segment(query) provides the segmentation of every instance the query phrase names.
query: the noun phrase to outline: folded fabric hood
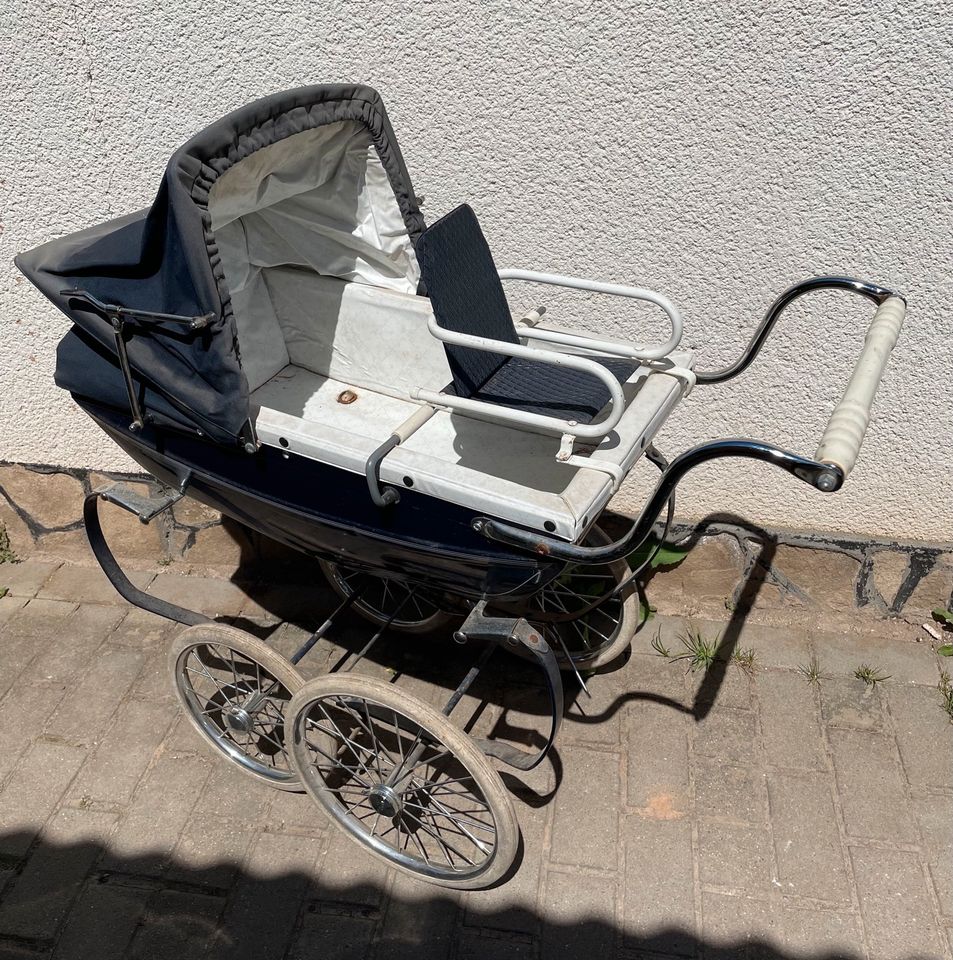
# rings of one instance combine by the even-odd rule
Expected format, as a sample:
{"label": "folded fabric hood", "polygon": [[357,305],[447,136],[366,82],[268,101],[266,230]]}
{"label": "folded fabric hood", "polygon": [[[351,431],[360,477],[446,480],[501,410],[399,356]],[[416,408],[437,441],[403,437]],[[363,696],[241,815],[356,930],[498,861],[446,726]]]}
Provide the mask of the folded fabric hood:
{"label": "folded fabric hood", "polygon": [[224,444],[246,437],[250,417],[248,373],[269,345],[242,335],[243,317],[255,314],[267,283],[267,270],[274,265],[415,293],[419,277],[412,247],[424,225],[406,168],[378,92],[364,86],[328,85],[305,87],[269,96],[231,113],[194,136],[171,157],[152,207],[50,242],[16,258],[17,267],[76,324],[59,348],[55,382],[77,396],[112,404],[124,390],[115,333],[108,314],[69,290],[84,290],[97,301],[144,313],[209,318],[199,330],[170,320],[127,317],[124,339],[134,385],[145,413],[158,422],[198,431]]}

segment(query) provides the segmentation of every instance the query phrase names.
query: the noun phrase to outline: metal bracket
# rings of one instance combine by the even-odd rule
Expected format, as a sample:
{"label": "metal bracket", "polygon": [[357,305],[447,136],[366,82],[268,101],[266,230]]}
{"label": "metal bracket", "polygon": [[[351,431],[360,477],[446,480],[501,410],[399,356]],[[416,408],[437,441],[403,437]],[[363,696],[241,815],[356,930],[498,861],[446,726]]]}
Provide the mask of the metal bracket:
{"label": "metal bracket", "polygon": [[564,706],[562,679],[554,652],[540,633],[524,619],[489,617],[484,615],[485,601],[476,605],[455,635],[455,639],[488,641],[492,643],[523,647],[532,657],[543,671],[552,712],[552,722],[550,731],[543,748],[534,754],[511,745],[481,738],[474,738],[474,742],[486,755],[497,759],[514,768],[526,771],[533,769],[543,761],[551,748],[562,721]]}
{"label": "metal bracket", "polygon": [[96,492],[101,498],[137,515],[143,524],[147,524],[158,515],[183,498],[183,493],[164,486],[159,486],[153,494],[143,495],[127,483],[117,483]]}

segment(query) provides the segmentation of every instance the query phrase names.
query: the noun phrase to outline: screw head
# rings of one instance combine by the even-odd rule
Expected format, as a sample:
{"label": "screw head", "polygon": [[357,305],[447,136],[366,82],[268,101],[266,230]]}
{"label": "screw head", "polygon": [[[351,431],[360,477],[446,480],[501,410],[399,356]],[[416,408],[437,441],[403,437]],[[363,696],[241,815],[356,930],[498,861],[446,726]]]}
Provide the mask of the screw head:
{"label": "screw head", "polygon": [[816,487],[823,492],[831,492],[836,488],[837,482],[837,478],[834,473],[828,471],[819,475],[816,480]]}

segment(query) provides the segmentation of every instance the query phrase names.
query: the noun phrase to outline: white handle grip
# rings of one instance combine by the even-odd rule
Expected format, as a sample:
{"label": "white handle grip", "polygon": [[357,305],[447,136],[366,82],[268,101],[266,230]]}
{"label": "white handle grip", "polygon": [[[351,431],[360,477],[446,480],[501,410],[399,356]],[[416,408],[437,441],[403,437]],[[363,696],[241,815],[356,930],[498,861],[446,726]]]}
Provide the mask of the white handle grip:
{"label": "white handle grip", "polygon": [[879,306],[868,330],[863,348],[842,398],[831,415],[815,455],[816,460],[839,467],[846,478],[855,465],[869,422],[871,406],[891,352],[897,341],[905,314],[905,302],[898,297],[889,297]]}

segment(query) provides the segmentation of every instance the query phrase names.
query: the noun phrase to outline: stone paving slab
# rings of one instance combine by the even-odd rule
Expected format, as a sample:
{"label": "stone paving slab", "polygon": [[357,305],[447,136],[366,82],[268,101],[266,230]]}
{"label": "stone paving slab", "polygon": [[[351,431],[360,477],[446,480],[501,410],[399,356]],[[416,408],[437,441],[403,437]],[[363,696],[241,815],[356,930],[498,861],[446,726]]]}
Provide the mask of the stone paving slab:
{"label": "stone paving slab", "polygon": [[[617,669],[588,678],[592,699],[567,686],[567,717],[553,763],[526,774],[505,773],[523,833],[522,859],[513,877],[492,891],[461,893],[422,885],[376,861],[329,824],[306,795],[279,793],[255,783],[202,745],[172,697],[165,652],[178,627],[124,605],[88,567],[29,561],[1,571],[10,591],[0,605],[0,880],[0,957],[107,958],[449,958],[731,958],[884,960],[953,959],[953,729],[936,688],[942,663],[929,648],[885,630],[883,637],[751,624],[655,617],[637,637],[631,658]],[[137,582],[161,595],[231,619],[288,652],[335,603],[327,590],[292,588],[141,571]],[[479,730],[530,742],[546,728],[524,666],[500,655],[495,678],[470,691],[462,706]],[[395,665],[408,671],[398,682],[431,702],[440,702],[469,665],[469,651],[425,637],[382,645],[366,672],[392,680]],[[688,628],[755,652],[748,672],[729,659],[706,674],[654,652],[653,636],[674,649]],[[350,616],[337,643],[323,642],[304,671],[311,676],[367,637],[366,626]],[[852,675],[863,661],[891,677],[870,687]],[[815,684],[802,671],[814,656],[822,668]]]}

